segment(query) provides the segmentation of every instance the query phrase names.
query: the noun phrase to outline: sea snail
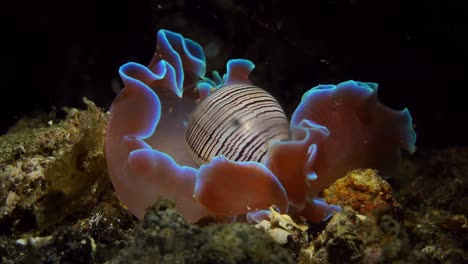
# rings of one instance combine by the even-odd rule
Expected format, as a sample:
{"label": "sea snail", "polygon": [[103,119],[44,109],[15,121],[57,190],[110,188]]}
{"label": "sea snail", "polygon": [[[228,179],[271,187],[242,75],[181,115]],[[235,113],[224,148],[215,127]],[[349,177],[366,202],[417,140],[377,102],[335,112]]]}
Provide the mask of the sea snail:
{"label": "sea snail", "polygon": [[277,100],[270,94],[261,88],[248,84],[231,84],[214,90],[212,94],[198,104],[192,113],[187,125],[185,133],[185,143],[190,156],[198,166],[209,162],[216,156],[222,155],[233,161],[251,161],[264,162],[269,147],[273,142],[287,140],[289,132],[289,125],[286,115]]}
{"label": "sea snail", "polygon": [[[353,168],[393,168],[398,160],[401,150],[415,151],[416,134],[413,129],[411,116],[407,108],[399,111],[388,108],[377,100],[377,84],[349,80],[335,85],[319,85],[307,91],[288,121],[279,104],[271,95],[250,83],[248,76],[255,66],[250,61],[238,59],[228,61],[223,78],[215,74],[212,80],[205,77],[206,63],[202,47],[197,43],[171,31],[159,30],[157,36],[158,44],[155,55],[148,66],[132,62],[121,65],[119,72],[125,87],[111,105],[106,137],[106,159],[113,186],[121,201],[139,218],[143,218],[148,207],[162,198],[174,201],[177,209],[190,222],[195,222],[204,217],[215,216],[233,220],[242,215],[257,221],[264,210],[275,204],[281,213],[297,214],[315,222],[326,219],[341,208],[325,202],[318,194]],[[190,89],[195,82],[199,97]]]}

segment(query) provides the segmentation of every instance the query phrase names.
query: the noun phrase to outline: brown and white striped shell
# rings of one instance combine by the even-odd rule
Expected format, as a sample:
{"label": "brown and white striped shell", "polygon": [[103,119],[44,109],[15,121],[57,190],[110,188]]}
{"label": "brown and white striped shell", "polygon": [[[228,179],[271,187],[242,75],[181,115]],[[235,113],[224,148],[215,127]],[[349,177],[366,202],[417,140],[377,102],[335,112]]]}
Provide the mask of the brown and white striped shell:
{"label": "brown and white striped shell", "polygon": [[193,112],[186,127],[185,138],[186,147],[193,160],[199,165],[209,162],[216,156],[221,155],[233,161],[264,161],[271,142],[288,140],[289,125],[286,115],[277,100],[270,94],[261,88],[248,84],[232,84],[217,89],[197,106]]}

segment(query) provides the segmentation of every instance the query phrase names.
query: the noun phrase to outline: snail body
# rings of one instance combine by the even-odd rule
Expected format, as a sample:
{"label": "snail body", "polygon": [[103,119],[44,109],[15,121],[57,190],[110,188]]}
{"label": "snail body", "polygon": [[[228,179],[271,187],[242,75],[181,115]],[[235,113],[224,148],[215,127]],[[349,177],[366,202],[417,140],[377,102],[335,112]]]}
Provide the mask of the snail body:
{"label": "snail body", "polygon": [[200,165],[210,162],[216,156],[222,155],[233,161],[252,161],[263,162],[269,147],[272,142],[288,140],[289,130],[289,123],[284,111],[276,99],[266,91],[256,86],[249,84],[230,84],[217,89],[205,99],[199,103],[192,113],[187,125],[185,133],[185,140],[186,148],[194,162]]}
{"label": "snail body", "polygon": [[124,205],[138,218],[143,219],[149,208],[162,199],[173,201],[177,210],[192,224],[206,217],[216,217],[224,220],[245,219],[257,222],[267,217],[264,211],[274,204],[281,214],[298,215],[314,222],[326,221],[333,213],[342,210],[338,206],[326,203],[318,194],[349,171],[360,168],[371,168],[382,171],[396,165],[402,148],[414,153],[416,137],[408,109],[399,111],[388,108],[377,100],[377,84],[350,80],[334,85],[318,85],[307,91],[292,114],[289,122],[277,101],[265,91],[250,84],[249,75],[255,65],[248,60],[232,59],[227,62],[225,75],[214,74],[212,79],[205,77],[206,67],[203,49],[199,44],[172,31],[160,30],[157,35],[157,47],[155,55],[148,66],[132,62],[122,65],[118,71],[125,86],[111,105],[106,134],[105,154],[110,177],[116,193]]}

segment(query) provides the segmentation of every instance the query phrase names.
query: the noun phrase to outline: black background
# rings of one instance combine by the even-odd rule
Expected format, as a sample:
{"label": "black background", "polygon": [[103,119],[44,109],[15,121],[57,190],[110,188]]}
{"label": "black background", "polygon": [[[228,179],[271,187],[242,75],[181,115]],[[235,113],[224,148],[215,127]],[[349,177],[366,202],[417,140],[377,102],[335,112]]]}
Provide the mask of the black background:
{"label": "black background", "polygon": [[1,130],[2,134],[19,116],[32,115],[35,110],[49,111],[54,107],[70,106],[83,108],[82,96],[86,97],[107,110],[115,96],[111,83],[119,83],[118,67],[129,60],[147,65],[154,50],[157,30],[163,28],[178,32],[206,47],[219,48],[218,52],[207,57],[208,69],[225,71],[224,64],[231,57],[251,59],[257,66],[251,78],[255,83],[271,92],[284,106],[290,115],[304,92],[319,83],[336,83],[350,79],[379,82],[379,99],[394,109],[410,108],[418,137],[417,146],[437,146],[466,145],[468,141],[466,110],[468,103],[463,94],[466,89],[468,46],[467,11],[460,2],[447,0],[405,1],[374,0],[332,1],[246,1],[211,0],[203,1],[108,1],[74,0],[34,1],[11,1],[9,8],[3,5],[2,62]]}

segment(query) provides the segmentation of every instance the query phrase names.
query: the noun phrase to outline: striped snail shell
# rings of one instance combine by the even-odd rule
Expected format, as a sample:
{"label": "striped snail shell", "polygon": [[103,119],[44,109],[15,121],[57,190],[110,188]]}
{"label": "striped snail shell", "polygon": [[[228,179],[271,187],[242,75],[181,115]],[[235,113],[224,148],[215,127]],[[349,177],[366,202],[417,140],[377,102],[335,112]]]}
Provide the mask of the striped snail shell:
{"label": "striped snail shell", "polygon": [[185,133],[185,139],[186,147],[192,159],[199,165],[210,162],[215,156],[222,155],[233,161],[252,161],[263,162],[271,143],[288,139],[289,129],[289,123],[285,114],[277,100],[270,94],[261,88],[248,84],[230,84],[217,89],[205,99],[199,103],[192,113],[187,125]]}

